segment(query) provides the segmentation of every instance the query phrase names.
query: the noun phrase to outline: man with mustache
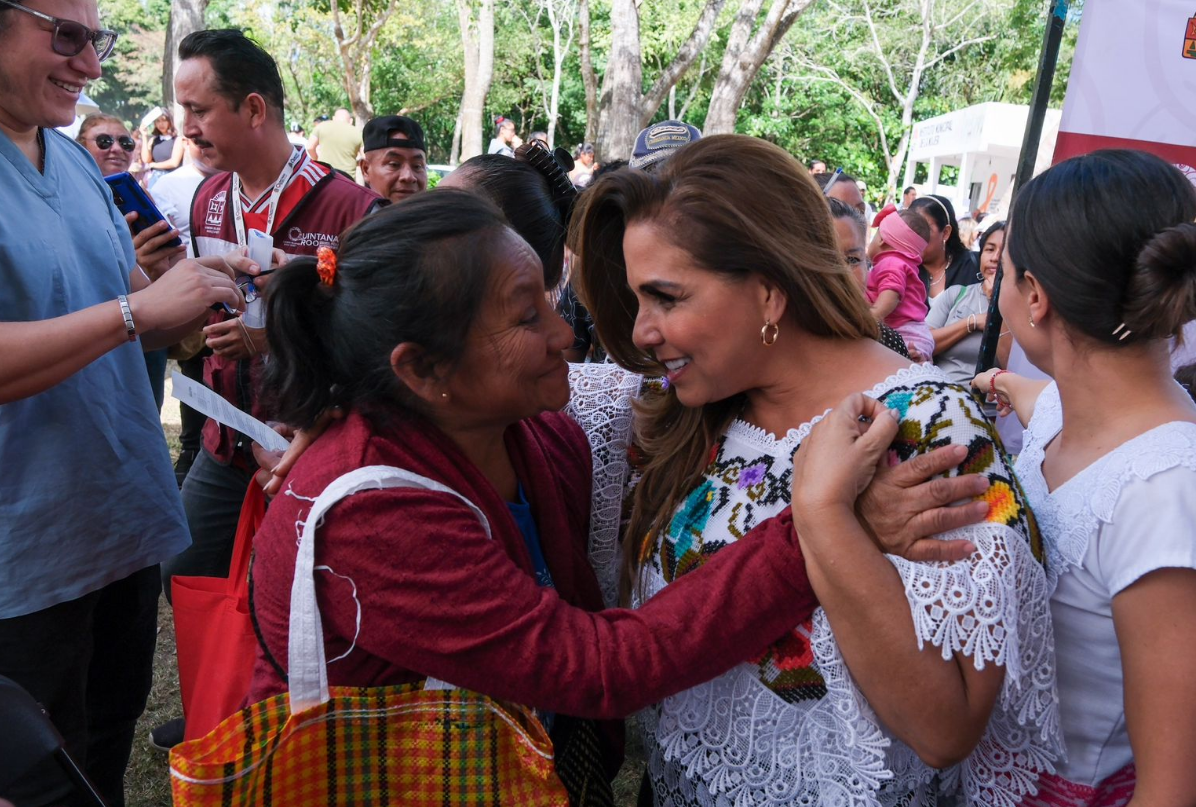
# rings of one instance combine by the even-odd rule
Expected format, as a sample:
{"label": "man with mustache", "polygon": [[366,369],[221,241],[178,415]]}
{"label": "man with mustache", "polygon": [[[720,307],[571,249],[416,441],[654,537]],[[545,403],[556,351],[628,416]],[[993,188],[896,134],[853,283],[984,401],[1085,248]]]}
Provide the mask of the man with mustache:
{"label": "man with mustache", "polygon": [[[198,147],[202,161],[218,171],[199,186],[191,203],[191,240],[196,255],[220,254],[247,244],[250,229],[271,234],[274,248],[289,257],[314,256],[321,245],[336,249],[342,231],[384,203],[376,194],[313,159],[288,139],[284,119],[282,82],[274,59],[238,29],[204,30],[187,36],[178,47],[179,68],[175,80],[176,100],[183,109],[182,134]],[[183,482],[182,496],[193,545],[162,565],[162,582],[168,596],[173,575],[227,576],[240,508],[256,467],[249,438],[209,419],[203,429],[203,446]],[[207,385],[237,407],[265,420],[270,415],[257,404],[254,381],[267,347],[264,329],[249,328],[239,317],[218,313],[204,331],[212,354],[205,361],[204,377]],[[182,721],[174,721],[154,731],[154,745],[168,748],[182,739]]]}

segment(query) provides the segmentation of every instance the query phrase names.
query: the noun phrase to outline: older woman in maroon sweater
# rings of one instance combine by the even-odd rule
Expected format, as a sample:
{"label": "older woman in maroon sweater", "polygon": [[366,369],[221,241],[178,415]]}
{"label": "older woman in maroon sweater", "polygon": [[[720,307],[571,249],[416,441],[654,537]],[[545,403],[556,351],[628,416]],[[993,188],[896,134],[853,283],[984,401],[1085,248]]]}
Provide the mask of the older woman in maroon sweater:
{"label": "older woman in maroon sweater", "polygon": [[[337,254],[292,261],[271,285],[268,324],[273,356],[263,385],[286,422],[306,427],[331,405],[349,411],[299,459],[255,540],[254,609],[261,639],[250,696],[254,701],[284,691],[290,598],[299,526],[313,498],[338,476],[365,465],[395,465],[434,479],[474,503],[490,521],[490,538],[468,506],[449,494],[406,488],[361,492],[334,506],[320,528],[315,563],[330,570],[317,579],[317,593],[326,639],[331,685],[371,686],[407,683],[428,677],[550,713],[597,720],[619,718],[742,663],[811,614],[816,604],[788,513],[766,523],[638,610],[602,610],[602,597],[586,556],[591,464],[587,437],[560,411],[570,396],[563,352],[572,334],[545,301],[545,269],[490,203],[465,192],[440,189],[369,216],[344,236]],[[898,491],[952,463],[946,458],[884,477],[888,532],[933,535],[955,514],[932,507],[961,496],[956,489]],[[621,723],[608,723],[603,730],[607,771],[613,775],[621,760]]]}

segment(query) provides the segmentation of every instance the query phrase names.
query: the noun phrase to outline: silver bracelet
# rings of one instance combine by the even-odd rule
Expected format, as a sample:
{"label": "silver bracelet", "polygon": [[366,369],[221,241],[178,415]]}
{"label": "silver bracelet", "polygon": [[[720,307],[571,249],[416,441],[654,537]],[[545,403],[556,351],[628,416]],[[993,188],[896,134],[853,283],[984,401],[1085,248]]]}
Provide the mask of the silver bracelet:
{"label": "silver bracelet", "polygon": [[131,308],[125,295],[119,295],[117,300],[120,307],[126,330],[129,342],[134,342],[137,338],[137,334],[135,324],[131,312]]}

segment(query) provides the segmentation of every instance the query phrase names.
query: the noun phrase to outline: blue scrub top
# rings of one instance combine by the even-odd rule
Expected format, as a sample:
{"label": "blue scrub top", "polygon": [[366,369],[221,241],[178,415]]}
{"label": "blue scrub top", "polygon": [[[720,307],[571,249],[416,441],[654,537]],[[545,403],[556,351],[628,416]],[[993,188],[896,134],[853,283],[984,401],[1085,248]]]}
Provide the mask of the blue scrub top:
{"label": "blue scrub top", "polygon": [[[166,444],[148,380],[140,342],[121,345],[51,389],[27,399],[0,405],[0,618],[16,617],[72,600],[181,552],[191,543]],[[102,303],[116,307],[116,296],[129,293],[129,273],[136,261],[129,232],[92,158],[82,147],[55,131],[46,130],[45,173],[41,175],[6,135],[0,135],[0,322],[24,322],[50,319]]]}

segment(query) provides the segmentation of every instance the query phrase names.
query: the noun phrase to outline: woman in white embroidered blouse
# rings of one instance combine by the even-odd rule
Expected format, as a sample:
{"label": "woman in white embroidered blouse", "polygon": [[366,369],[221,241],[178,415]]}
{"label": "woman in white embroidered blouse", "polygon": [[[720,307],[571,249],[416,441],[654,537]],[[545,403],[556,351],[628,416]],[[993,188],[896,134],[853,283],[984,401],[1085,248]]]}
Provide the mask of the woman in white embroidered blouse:
{"label": "woman in white embroidered blouse", "polygon": [[987,477],[975,490],[986,522],[941,536],[969,540],[975,550],[962,562],[915,563],[879,552],[865,525],[841,512],[802,514],[800,537],[812,582],[824,607],[754,660],[648,710],[649,773],[661,805],[934,804],[939,792],[962,791],[971,805],[1016,805],[1058,755],[1059,742],[1045,575],[1036,557],[1037,531],[977,403],[933,367],[916,367],[879,345],[864,297],[842,261],[825,200],[803,168],[779,148],[752,138],[714,135],[678,150],[655,176],[621,171],[600,179],[582,198],[571,237],[579,260],[578,291],[595,317],[599,337],[617,363],[636,372],[666,376],[669,389],[637,406],[637,439],[644,459],[623,548],[636,601],[651,596],[769,517],[787,518],[795,452],[818,419],[853,392],[856,411],[876,415],[890,463],[955,443],[962,472]]}
{"label": "woman in white embroidered blouse", "polygon": [[986,392],[995,390],[1003,410],[1014,409],[1028,430],[1016,468],[1044,535],[1057,654],[1061,720],[1069,756],[1032,804],[1049,805],[1196,805],[1196,798],[1196,572],[1196,406],[1171,378],[1167,341],[1196,315],[1196,191],[1177,169],[1143,152],[1104,151],[1065,161],[1028,184],[1013,207],[999,308],[1030,360],[1056,380],[1049,384],[990,371],[973,382]]}

